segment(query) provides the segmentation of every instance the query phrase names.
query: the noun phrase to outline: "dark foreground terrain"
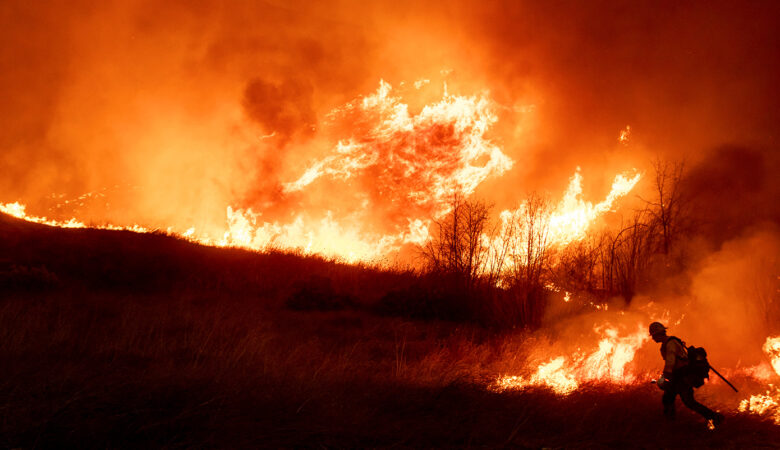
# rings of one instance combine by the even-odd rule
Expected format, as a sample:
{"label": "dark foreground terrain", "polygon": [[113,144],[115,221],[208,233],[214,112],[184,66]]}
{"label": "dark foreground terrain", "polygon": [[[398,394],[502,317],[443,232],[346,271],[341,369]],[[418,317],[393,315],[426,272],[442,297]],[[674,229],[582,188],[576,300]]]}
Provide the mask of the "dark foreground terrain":
{"label": "dark foreground terrain", "polygon": [[94,230],[60,230],[0,217],[0,448],[126,447],[532,447],[681,447],[766,448],[780,446],[780,427],[756,417],[729,413],[723,427],[709,432],[699,419],[680,407],[678,423],[666,424],[661,417],[658,390],[644,385],[618,390],[605,386],[590,386],[564,398],[543,390],[497,393],[485,388],[496,375],[521,366],[529,334],[492,332],[473,325],[390,317],[374,307],[384,294],[415,277],[410,273],[380,271],[282,253],[262,254],[197,246],[168,236]]}

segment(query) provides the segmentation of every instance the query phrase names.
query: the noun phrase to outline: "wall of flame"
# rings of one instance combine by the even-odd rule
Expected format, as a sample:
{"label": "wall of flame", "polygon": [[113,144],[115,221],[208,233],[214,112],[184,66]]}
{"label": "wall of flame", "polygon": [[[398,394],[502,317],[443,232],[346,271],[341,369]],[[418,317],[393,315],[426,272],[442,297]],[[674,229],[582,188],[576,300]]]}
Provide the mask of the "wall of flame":
{"label": "wall of flame", "polygon": [[[169,230],[210,245],[294,247],[355,261],[383,259],[427,238],[429,221],[445,211],[448,196],[458,191],[491,201],[499,218],[518,213],[529,190],[552,193],[554,241],[573,242],[595,221],[618,222],[637,195],[648,196],[649,184],[639,182],[653,156],[688,160],[688,190],[697,194],[693,213],[705,225],[687,248],[699,265],[636,299],[628,312],[599,305],[598,318],[557,325],[559,341],[542,348],[532,372],[506,375],[518,383],[544,384],[552,376],[568,391],[597,378],[629,383],[653,365],[641,358],[647,347],[641,329],[651,317],[669,321],[689,340],[714,349],[724,365],[740,370],[768,363],[761,345],[780,331],[761,321],[761,306],[776,299],[780,184],[777,180],[780,158],[777,140],[779,110],[778,4],[715,1],[704,4],[495,2],[340,1],[326,4],[298,1],[234,2],[54,1],[44,4],[11,0],[0,3],[0,211],[30,220],[62,226]],[[756,410],[766,399],[748,400],[743,409]]]}

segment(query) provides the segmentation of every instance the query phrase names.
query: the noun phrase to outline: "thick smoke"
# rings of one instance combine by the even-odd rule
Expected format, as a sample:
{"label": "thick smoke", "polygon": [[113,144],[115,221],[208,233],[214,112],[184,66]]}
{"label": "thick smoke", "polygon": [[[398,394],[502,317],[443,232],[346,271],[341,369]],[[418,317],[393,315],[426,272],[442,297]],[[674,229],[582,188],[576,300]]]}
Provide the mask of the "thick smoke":
{"label": "thick smoke", "polygon": [[692,298],[687,319],[682,322],[693,340],[711,343],[712,348],[717,348],[723,362],[730,364],[741,362],[745,364],[756,363],[762,356],[760,349],[766,337],[780,332],[780,278],[780,230],[775,226],[765,226],[749,230],[743,235],[725,243],[719,250],[707,256],[694,276],[691,291]]}
{"label": "thick smoke", "polygon": [[[365,75],[371,60],[361,24],[349,18],[352,12],[334,15],[324,9],[294,7],[252,2],[155,5],[140,1],[81,5],[68,2],[37,5],[21,2],[2,3],[2,50],[0,87],[4,98],[0,111],[5,125],[0,135],[3,146],[1,191],[4,201],[21,201],[30,205],[31,212],[50,215],[61,211],[46,211],[49,194],[63,194],[66,200],[109,187],[115,191],[108,207],[98,205],[91,211],[80,211],[85,221],[129,223],[218,231],[224,227],[227,205],[264,206],[278,197],[279,180],[291,178],[310,156],[324,147],[309,143],[321,111],[356,95],[363,82],[375,84],[379,78]],[[127,190],[117,195],[115,184]]]}
{"label": "thick smoke", "polygon": [[[80,219],[217,232],[224,228],[225,207],[253,208],[269,220],[284,222],[304,208],[323,211],[335,207],[325,188],[310,195],[285,193],[284,184],[297,180],[305,169],[333,152],[337,142],[352,135],[327,125],[328,112],[375,90],[380,78],[397,87],[427,78],[429,88],[409,91],[407,101],[412,115],[441,98],[441,85],[457,95],[483,95],[495,102],[497,121],[487,137],[516,163],[503,176],[487,179],[475,191],[502,209],[514,207],[525,192],[535,189],[561,192],[577,166],[582,167],[585,198],[603,198],[614,174],[635,167],[645,171],[652,156],[685,157],[696,172],[700,192],[715,192],[763,169],[762,186],[733,201],[724,215],[712,218],[726,229],[707,232],[719,241],[735,236],[755,221],[777,221],[777,214],[752,214],[776,203],[776,136],[780,105],[775,85],[780,76],[776,3],[712,2],[705,4],[598,2],[490,2],[486,3],[350,2],[322,5],[305,2],[171,2],[164,5],[140,1],[124,2],[3,2],[0,6],[0,113],[4,126],[0,132],[0,202],[22,201],[36,214],[70,216],[68,209],[49,209],[51,193],[69,199],[110,188],[104,205],[86,205]],[[750,150],[753,170],[717,166],[723,146]],[[631,141],[620,144],[617,135],[630,124]],[[703,211],[711,209],[702,195]]]}
{"label": "thick smoke", "polygon": [[316,117],[311,103],[313,90],[312,86],[304,82],[298,82],[291,80],[286,80],[279,85],[262,79],[253,79],[247,86],[243,102],[247,115],[256,122],[268,133],[269,137],[278,134],[282,140],[290,139],[295,133],[310,134],[316,129]]}
{"label": "thick smoke", "polygon": [[532,2],[489,5],[478,19],[483,28],[481,35],[490,67],[500,81],[493,83],[497,95],[514,100],[517,94],[532,95],[537,105],[537,126],[534,153],[538,162],[533,169],[533,177],[547,178],[550,164],[580,164],[593,171],[611,162],[625,159],[624,150],[614,145],[619,130],[630,124],[633,143],[628,152],[645,151],[670,157],[686,156],[695,159],[724,144],[768,144],[776,150],[777,121],[780,116],[780,98],[775,85],[780,73],[779,38],[774,26],[780,9],[776,3],[758,2],[747,5],[731,2],[709,2],[705,4],[681,4],[677,2],[635,2],[630,5],[618,2]]}
{"label": "thick smoke", "polygon": [[685,189],[703,237],[713,244],[717,244],[741,234],[748,227],[765,222],[780,224],[780,184],[777,179],[777,175],[780,171],[780,159],[776,153],[763,152],[742,146],[729,145],[716,148],[704,159],[690,169],[685,182]]}

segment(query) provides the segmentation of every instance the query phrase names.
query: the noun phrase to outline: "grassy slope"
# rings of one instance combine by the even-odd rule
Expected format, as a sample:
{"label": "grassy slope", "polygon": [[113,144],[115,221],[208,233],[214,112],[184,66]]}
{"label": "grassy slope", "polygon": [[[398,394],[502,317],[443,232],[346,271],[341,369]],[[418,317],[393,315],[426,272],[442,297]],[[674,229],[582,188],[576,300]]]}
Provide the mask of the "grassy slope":
{"label": "grassy slope", "polygon": [[[699,419],[681,408],[677,424],[665,424],[661,418],[659,392],[648,385],[616,391],[597,385],[562,399],[542,390],[497,394],[484,388],[497,373],[522,364],[524,334],[496,335],[468,325],[377,317],[364,309],[391,288],[410,282],[408,274],[388,273],[284,254],[259,255],[244,251],[204,248],[165,236],[91,230],[62,230],[28,224],[0,216],[0,311],[0,447],[157,447],[288,447],[295,446],[374,447],[378,446],[661,447],[719,446],[728,447],[769,447],[780,442],[780,427],[745,416],[730,416],[726,426],[713,432],[704,429]],[[294,312],[283,307],[297,283],[314,274],[334,279],[339,288],[357,300],[357,308],[332,312]]]}

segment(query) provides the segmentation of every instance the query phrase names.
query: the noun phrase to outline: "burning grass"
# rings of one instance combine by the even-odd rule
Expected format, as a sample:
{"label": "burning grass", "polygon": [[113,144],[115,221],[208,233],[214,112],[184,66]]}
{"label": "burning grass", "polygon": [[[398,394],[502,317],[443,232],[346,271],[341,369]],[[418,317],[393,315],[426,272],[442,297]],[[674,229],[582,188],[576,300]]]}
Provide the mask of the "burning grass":
{"label": "burning grass", "polygon": [[[401,446],[424,447],[480,446],[563,447],[624,446],[705,446],[756,447],[778,442],[780,430],[770,419],[729,410],[727,425],[710,433],[696,416],[682,410],[677,424],[663,423],[658,390],[641,379],[623,385],[590,379],[564,397],[543,386],[497,392],[489,388],[501,374],[527,374],[529,359],[549,342],[536,331],[496,331],[468,323],[380,316],[370,306],[407,279],[408,274],[376,271],[310,258],[279,254],[262,255],[198,247],[172,238],[93,230],[55,230],[10,221],[1,227],[7,262],[27,267],[46,267],[46,277],[57,275],[56,282],[39,291],[21,285],[4,290],[0,308],[0,355],[5,370],[0,385],[0,447],[147,447],[151,446],[274,447],[312,446],[355,447]],[[284,304],[302,289],[336,290],[351,298],[348,306],[334,311],[292,310]],[[714,383],[700,391],[703,401],[725,408],[735,406],[742,397],[729,397],[725,387]],[[605,355],[618,355],[618,347],[603,346]],[[605,377],[617,369],[607,365]]]}
{"label": "burning grass", "polygon": [[564,397],[541,387],[497,393],[485,388],[487,382],[511,356],[528,352],[523,334],[499,337],[472,327],[381,318],[354,311],[314,312],[270,311],[265,305],[235,304],[235,297],[108,296],[70,293],[5,300],[1,313],[3,359],[9,363],[2,386],[4,446],[202,446],[236,447],[316,445],[337,446],[465,446],[469,445],[574,446],[760,445],[776,440],[780,429],[755,417],[729,414],[729,426],[710,434],[696,416],[682,412],[679,423],[671,426],[662,422],[657,390],[639,383],[623,387],[591,381]]}

